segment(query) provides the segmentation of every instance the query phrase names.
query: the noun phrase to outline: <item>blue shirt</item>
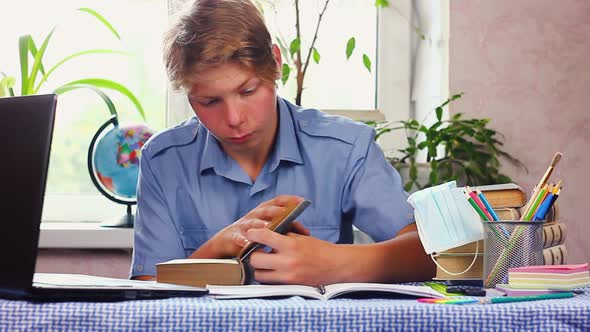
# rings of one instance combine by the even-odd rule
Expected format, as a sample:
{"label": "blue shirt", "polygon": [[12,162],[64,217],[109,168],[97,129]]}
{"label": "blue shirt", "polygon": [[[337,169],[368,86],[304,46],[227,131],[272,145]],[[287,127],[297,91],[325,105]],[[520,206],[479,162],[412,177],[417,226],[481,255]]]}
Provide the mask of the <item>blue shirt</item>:
{"label": "blue shirt", "polygon": [[303,109],[278,98],[279,125],[275,144],[264,167],[254,182],[240,166],[224,152],[216,139],[195,117],[152,137],[143,148],[141,156],[132,268],[130,276],[155,275],[155,263],[187,257],[219,231],[232,223],[263,202],[282,194],[297,195],[313,202],[298,218],[314,237],[335,243],[353,243],[353,224],[378,242],[393,238],[401,229],[413,222],[413,209],[406,201],[407,196],[398,173],[386,160],[381,149],[373,140],[375,133],[371,127],[340,117],[327,115],[315,109]]}

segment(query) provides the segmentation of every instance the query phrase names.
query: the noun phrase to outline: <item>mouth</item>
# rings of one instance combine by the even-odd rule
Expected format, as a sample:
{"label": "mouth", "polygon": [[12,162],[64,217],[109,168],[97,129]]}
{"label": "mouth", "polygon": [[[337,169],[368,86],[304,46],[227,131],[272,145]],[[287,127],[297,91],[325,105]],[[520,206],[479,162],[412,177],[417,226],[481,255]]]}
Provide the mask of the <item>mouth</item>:
{"label": "mouth", "polygon": [[235,137],[228,138],[229,141],[236,144],[240,144],[245,142],[249,140],[249,138],[253,135],[251,134],[246,134],[246,135]]}

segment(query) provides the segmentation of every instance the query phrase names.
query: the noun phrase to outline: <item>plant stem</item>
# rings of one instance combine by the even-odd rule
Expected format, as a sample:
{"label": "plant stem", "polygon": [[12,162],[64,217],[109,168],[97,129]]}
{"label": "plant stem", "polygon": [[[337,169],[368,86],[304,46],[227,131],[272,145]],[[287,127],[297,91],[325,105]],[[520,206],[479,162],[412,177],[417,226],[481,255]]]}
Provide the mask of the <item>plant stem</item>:
{"label": "plant stem", "polygon": [[[310,58],[317,39],[320,25],[324,14],[330,1],[331,0],[326,0],[323,8],[319,15],[314,35],[310,46],[307,55],[303,69],[302,70],[301,53],[300,49],[298,50],[297,55],[297,59],[295,59],[295,63],[297,70],[297,85],[296,104],[301,106],[301,100],[303,89],[303,81],[308,67],[310,62]],[[299,4],[299,0],[295,0],[296,14],[296,24],[297,38],[300,38],[300,33]]]}

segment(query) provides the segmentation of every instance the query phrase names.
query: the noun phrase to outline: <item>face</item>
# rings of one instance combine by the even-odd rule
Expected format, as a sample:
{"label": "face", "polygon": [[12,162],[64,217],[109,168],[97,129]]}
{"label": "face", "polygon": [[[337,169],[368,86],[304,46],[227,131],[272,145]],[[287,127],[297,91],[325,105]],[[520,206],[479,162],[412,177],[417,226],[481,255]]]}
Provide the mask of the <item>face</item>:
{"label": "face", "polygon": [[251,71],[240,65],[228,63],[210,69],[202,73],[199,77],[199,82],[192,86],[188,94],[188,99],[195,113],[202,123],[218,140],[225,152],[230,155],[234,154],[255,153],[259,151],[267,151],[273,143],[278,124],[275,87],[273,83],[261,80]]}

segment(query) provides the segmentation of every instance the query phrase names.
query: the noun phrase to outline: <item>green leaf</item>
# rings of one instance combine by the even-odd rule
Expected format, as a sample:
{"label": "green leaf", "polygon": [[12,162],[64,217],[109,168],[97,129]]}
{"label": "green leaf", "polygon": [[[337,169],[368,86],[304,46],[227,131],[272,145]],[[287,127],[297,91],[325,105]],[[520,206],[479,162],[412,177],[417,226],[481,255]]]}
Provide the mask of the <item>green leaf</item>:
{"label": "green leaf", "polygon": [[320,54],[314,46],[313,51],[313,59],[317,65],[318,63],[319,65],[320,59]]}
{"label": "green leaf", "polygon": [[375,7],[380,8],[389,7],[389,1],[387,0],[376,0],[375,3]]}
{"label": "green leaf", "polygon": [[370,72],[371,72],[371,66],[372,64],[370,58],[365,54],[363,54],[363,63],[366,69]]}
{"label": "green leaf", "polygon": [[410,179],[415,180],[417,179],[417,175],[418,173],[416,165],[412,163],[410,166],[409,171],[409,175]]}
{"label": "green leaf", "polygon": [[43,42],[40,49],[38,51],[35,56],[30,76],[28,82],[27,88],[27,92],[34,93],[34,84],[36,80],[37,74],[42,64],[42,59],[49,42],[55,30],[55,26],[47,36]]}
{"label": "green leaf", "polygon": [[88,50],[75,53],[66,57],[60,61],[55,65],[46,73],[33,91],[33,93],[38,93],[39,90],[44,82],[46,82],[49,76],[58,68],[63,64],[68,61],[81,56],[91,54],[114,54],[129,55],[125,52],[106,49],[91,49],[93,50]]}
{"label": "green leaf", "polygon": [[112,116],[113,115],[117,115],[116,107],[110,98],[104,92],[92,85],[88,84],[66,84],[55,90],[55,94],[62,94],[73,90],[80,89],[89,89],[93,91],[99,95],[103,100],[107,106]]}
{"label": "green leaf", "polygon": [[21,75],[21,95],[28,95],[27,89],[28,85],[28,57],[30,40],[31,42],[33,38],[29,35],[25,35],[20,37],[19,38],[19,52]]}
{"label": "green leaf", "polygon": [[295,38],[290,44],[290,54],[292,58],[296,52],[297,53],[300,49],[300,40],[299,38]]}
{"label": "green leaf", "polygon": [[438,121],[441,121],[442,117],[443,109],[442,107],[436,107],[436,116]]}
{"label": "green leaf", "polygon": [[121,39],[119,34],[116,30],[104,17],[94,10],[89,8],[78,8],[79,11],[88,13],[97,19],[105,25],[113,34],[116,38],[120,40]]}
{"label": "green leaf", "polygon": [[3,77],[0,81],[0,97],[6,96],[7,94],[11,96],[14,96],[14,91],[13,93],[12,88],[15,84],[17,80],[13,77],[4,75],[3,73]]}
{"label": "green leaf", "polygon": [[404,186],[404,190],[407,192],[408,192],[412,189],[413,185],[413,180],[412,182],[411,180],[407,182]]}
{"label": "green leaf", "polygon": [[355,48],[356,42],[355,38],[353,37],[351,37],[348,41],[346,47],[346,57],[348,60],[351,56]]}
{"label": "green leaf", "polygon": [[114,90],[119,92],[124,95],[134,104],[138,111],[141,117],[145,120],[145,113],[139,101],[131,91],[127,88],[119,83],[110,80],[98,78],[88,78],[70,82],[59,88],[55,90],[55,93],[59,94],[64,88],[70,85],[88,85],[93,86],[97,88],[106,88]]}
{"label": "green leaf", "polygon": [[282,69],[282,75],[281,79],[284,86],[285,85],[289,77],[290,73],[290,67],[288,64],[284,63],[283,62]]}

